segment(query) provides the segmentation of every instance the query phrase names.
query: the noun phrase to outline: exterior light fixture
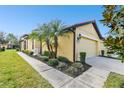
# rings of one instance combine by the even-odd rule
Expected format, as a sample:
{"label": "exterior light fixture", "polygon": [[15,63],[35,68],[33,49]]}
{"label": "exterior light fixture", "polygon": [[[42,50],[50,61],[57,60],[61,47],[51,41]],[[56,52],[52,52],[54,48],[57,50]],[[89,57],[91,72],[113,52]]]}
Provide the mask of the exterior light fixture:
{"label": "exterior light fixture", "polygon": [[77,38],[77,40],[80,40],[81,39],[81,35],[80,32]]}

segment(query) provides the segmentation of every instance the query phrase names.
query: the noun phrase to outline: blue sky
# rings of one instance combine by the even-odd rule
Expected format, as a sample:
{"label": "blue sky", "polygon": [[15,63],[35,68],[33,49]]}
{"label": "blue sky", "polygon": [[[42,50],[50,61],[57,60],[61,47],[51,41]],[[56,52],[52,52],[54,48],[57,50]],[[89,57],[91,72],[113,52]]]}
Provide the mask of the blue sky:
{"label": "blue sky", "polygon": [[0,6],[0,31],[3,31],[7,33],[13,33],[17,36],[20,36],[24,34],[29,33],[40,24],[45,23],[43,22],[48,22],[52,20],[57,19],[61,20],[67,25],[73,25],[73,24],[87,21],[92,20],[96,20],[97,23],[101,33],[104,37],[108,30],[108,28],[104,27],[103,24],[102,24],[98,21],[102,19],[103,6],[88,6],[84,5],[80,6],[46,6],[40,5],[42,6]]}

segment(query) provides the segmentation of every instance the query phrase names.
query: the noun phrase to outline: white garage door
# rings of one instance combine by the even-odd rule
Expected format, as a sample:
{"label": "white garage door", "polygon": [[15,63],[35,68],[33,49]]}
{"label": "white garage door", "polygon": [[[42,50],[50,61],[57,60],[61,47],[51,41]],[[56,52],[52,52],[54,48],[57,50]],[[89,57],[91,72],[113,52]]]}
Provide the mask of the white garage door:
{"label": "white garage door", "polygon": [[78,41],[80,42],[77,42],[76,49],[76,54],[78,58],[79,61],[80,56],[80,52],[86,52],[87,57],[86,55],[87,59],[89,57],[97,56],[97,41],[91,40],[86,38],[82,38]]}

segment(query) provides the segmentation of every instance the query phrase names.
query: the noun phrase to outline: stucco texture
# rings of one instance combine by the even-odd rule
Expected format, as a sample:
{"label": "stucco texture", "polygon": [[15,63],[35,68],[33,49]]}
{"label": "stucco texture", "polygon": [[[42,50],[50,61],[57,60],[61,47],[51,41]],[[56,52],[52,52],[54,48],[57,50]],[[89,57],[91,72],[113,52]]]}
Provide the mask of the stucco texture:
{"label": "stucco texture", "polygon": [[[75,45],[76,43],[76,53],[75,54],[76,60],[79,60],[80,56],[80,52],[86,52],[86,57],[90,57],[97,56],[99,54],[100,48],[100,41],[101,41],[92,23],[84,25],[83,26],[77,27],[75,32],[76,34],[76,38],[75,43],[76,41]],[[79,34],[83,34],[85,36],[81,36],[81,37],[78,41],[77,37],[79,37]]]}

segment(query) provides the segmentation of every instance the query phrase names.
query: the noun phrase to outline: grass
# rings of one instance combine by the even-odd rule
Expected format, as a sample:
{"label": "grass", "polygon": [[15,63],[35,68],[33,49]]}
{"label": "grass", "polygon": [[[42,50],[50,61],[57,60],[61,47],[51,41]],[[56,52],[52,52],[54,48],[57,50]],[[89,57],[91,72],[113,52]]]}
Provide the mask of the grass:
{"label": "grass", "polygon": [[111,88],[120,88],[123,83],[124,86],[124,75],[116,74],[118,73],[111,72],[108,77],[106,82],[105,83],[104,87]]}
{"label": "grass", "polygon": [[53,86],[51,85],[50,85],[48,81],[47,81],[42,77],[24,60],[17,54],[15,50],[8,50],[4,52],[0,52],[0,87],[3,88],[41,88],[39,87],[44,88],[50,88]]}

